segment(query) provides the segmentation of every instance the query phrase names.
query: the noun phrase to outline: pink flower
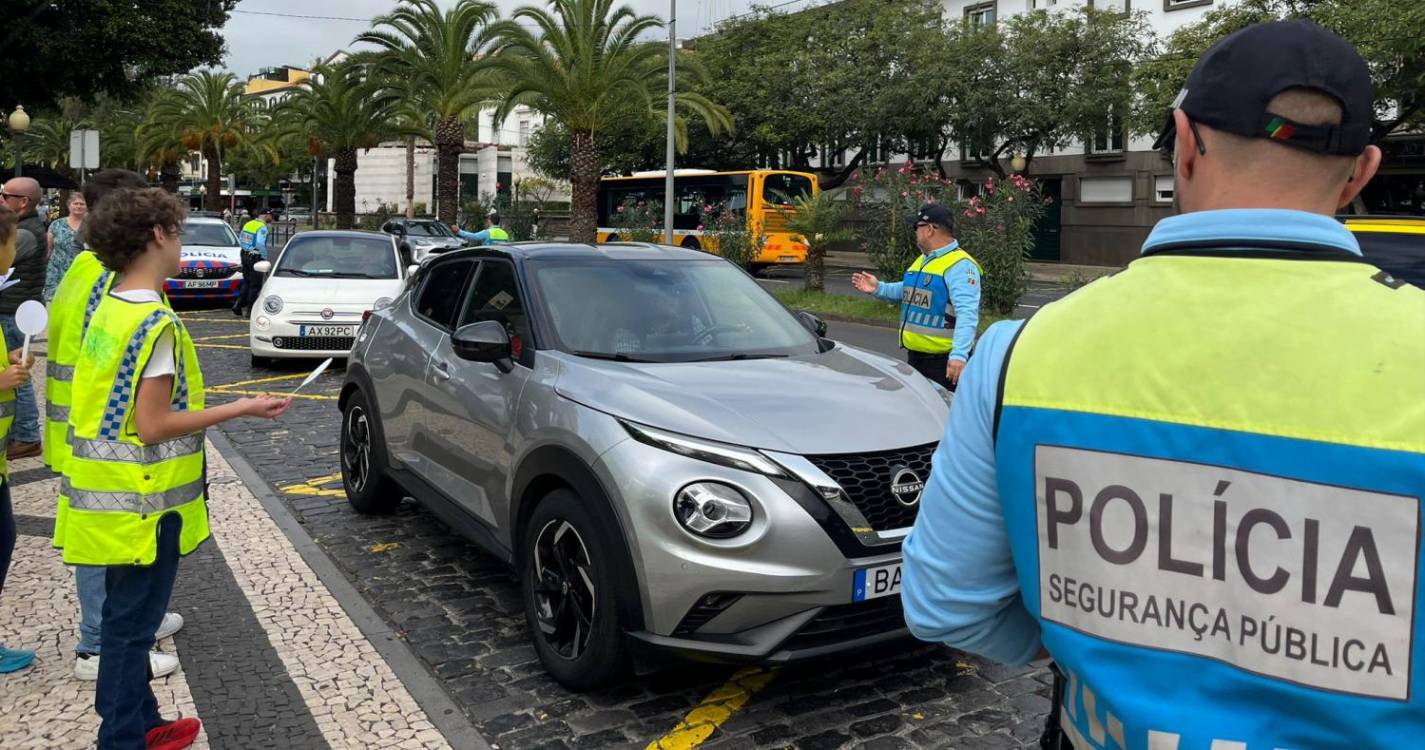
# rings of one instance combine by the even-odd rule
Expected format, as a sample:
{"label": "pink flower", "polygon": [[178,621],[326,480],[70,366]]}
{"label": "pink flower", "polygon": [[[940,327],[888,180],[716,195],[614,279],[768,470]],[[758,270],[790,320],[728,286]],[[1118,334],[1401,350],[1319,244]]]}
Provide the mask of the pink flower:
{"label": "pink flower", "polygon": [[900,196],[904,198],[909,196],[907,191],[902,191]]}
{"label": "pink flower", "polygon": [[976,210],[979,215],[986,215],[987,213],[986,209],[982,206],[978,206]]}
{"label": "pink flower", "polygon": [[700,224],[696,226],[696,231],[702,231],[705,227],[701,224]]}
{"label": "pink flower", "polygon": [[963,213],[964,217],[972,218],[977,214],[971,209],[966,209]]}
{"label": "pink flower", "polygon": [[1051,205],[1053,202],[1053,198],[1049,196],[1044,197],[1044,204],[1047,205]]}
{"label": "pink flower", "polygon": [[626,209],[622,206],[618,206],[617,211],[619,213],[623,213]]}

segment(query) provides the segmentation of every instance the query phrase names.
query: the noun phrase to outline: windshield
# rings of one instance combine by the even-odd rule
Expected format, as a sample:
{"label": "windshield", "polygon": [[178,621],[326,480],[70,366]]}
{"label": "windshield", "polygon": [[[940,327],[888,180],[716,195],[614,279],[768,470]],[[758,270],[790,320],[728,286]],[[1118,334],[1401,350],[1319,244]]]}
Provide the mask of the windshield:
{"label": "windshield", "polygon": [[282,254],[274,271],[274,276],[303,277],[390,279],[398,278],[395,253],[389,240],[383,238],[351,237],[326,237],[304,238],[299,235],[290,242]]}
{"label": "windshield", "polygon": [[225,246],[235,246],[239,244],[233,231],[228,225],[221,223],[213,223],[185,221],[184,227],[183,245]]}
{"label": "windshield", "polygon": [[812,183],[810,179],[804,176],[792,174],[772,174],[765,177],[763,185],[763,201],[770,204],[790,205],[791,201],[802,195],[810,195],[812,191]]}
{"label": "windshield", "polygon": [[442,224],[434,222],[425,222],[421,223],[411,222],[406,225],[408,235],[413,236],[436,237],[450,237],[454,235]]}
{"label": "windshield", "polygon": [[743,272],[725,261],[714,259],[703,261],[589,261],[567,260],[530,262],[532,280],[554,330],[558,349],[586,357],[653,362],[685,362],[780,357],[817,353],[817,340],[786,309]]}
{"label": "windshield", "polygon": [[1381,269],[1387,271],[1397,278],[1425,290],[1425,235],[1417,234],[1370,232],[1354,232],[1367,261]]}

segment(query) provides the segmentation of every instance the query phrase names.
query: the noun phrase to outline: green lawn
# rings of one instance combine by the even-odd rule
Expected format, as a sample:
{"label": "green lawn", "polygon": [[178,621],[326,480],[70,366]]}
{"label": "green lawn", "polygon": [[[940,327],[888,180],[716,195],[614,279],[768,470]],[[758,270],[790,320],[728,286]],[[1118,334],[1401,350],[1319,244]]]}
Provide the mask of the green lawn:
{"label": "green lawn", "polygon": [[[821,316],[894,326],[899,324],[899,306],[869,297],[855,297],[802,290],[772,292],[782,303],[795,310],[802,310]],[[982,310],[978,327],[981,332],[990,325],[1005,318]]]}

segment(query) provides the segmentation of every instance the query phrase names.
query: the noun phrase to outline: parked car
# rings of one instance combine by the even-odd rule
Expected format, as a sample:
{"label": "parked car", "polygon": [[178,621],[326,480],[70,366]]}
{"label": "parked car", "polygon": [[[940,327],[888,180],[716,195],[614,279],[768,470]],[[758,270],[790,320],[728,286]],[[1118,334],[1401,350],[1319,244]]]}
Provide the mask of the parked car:
{"label": "parked car", "polygon": [[1365,258],[1374,265],[1389,272],[1399,279],[1425,290],[1425,217],[1399,216],[1347,216],[1342,219],[1358,240]]}
{"label": "parked car", "polygon": [[530,634],[545,669],[571,689],[589,689],[620,677],[634,654],[668,652],[704,659],[781,662],[864,647],[906,635],[899,596],[902,541],[913,523],[934,450],[947,422],[950,395],[898,361],[823,339],[826,326],[807,314],[793,315],[740,269],[715,256],[687,249],[628,243],[593,245],[553,243],[472,248],[446,253],[426,262],[394,303],[375,311],[357,335],[341,396],[341,471],[349,503],[363,514],[391,511],[408,493],[518,572]]}
{"label": "parked car", "polygon": [[212,301],[230,303],[236,300],[242,280],[240,251],[237,235],[223,219],[190,215],[185,221],[179,275],[165,281],[165,293],[172,301]]}
{"label": "parked car", "polygon": [[250,346],[253,365],[261,366],[272,358],[345,356],[351,348],[357,328],[370,311],[390,303],[400,292],[412,270],[403,265],[393,237],[381,233],[354,231],[313,231],[297,233],[288,241],[274,263],[260,261],[254,268],[267,276],[250,321]]}
{"label": "parked car", "polygon": [[462,247],[466,244],[447,225],[437,220],[425,218],[409,219],[402,217],[389,219],[380,230],[397,237],[399,246],[410,260],[417,263],[421,262],[429,255]]}

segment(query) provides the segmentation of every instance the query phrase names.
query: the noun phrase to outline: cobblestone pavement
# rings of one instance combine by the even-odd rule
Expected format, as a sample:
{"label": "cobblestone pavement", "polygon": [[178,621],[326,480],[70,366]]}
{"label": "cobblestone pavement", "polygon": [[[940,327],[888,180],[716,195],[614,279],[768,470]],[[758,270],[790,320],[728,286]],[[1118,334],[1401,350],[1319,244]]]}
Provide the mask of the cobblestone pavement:
{"label": "cobblestone pavement", "polygon": [[[766,670],[680,663],[613,688],[582,695],[565,690],[544,673],[528,640],[517,585],[510,570],[456,534],[412,500],[384,518],[358,516],[347,505],[338,474],[339,417],[334,404],[344,373],[336,366],[301,393],[290,412],[276,422],[240,421],[219,428],[223,437],[266,483],[357,594],[414,655],[413,666],[435,680],[466,720],[495,748],[707,747],[890,748],[927,747],[1026,748],[1035,742],[1049,705],[1049,677],[1044,669],[1012,669],[944,649],[908,641],[829,659]],[[198,344],[211,403],[260,392],[292,390],[316,362],[298,362],[269,369],[250,368],[245,324],[223,310],[182,312]],[[302,702],[333,688],[349,668],[327,660],[336,651],[282,652],[278,656],[313,670],[291,684]],[[218,545],[236,580],[284,560],[247,560],[238,537]],[[312,710],[319,731],[343,730],[344,747],[366,747],[368,734]],[[279,599],[261,611],[276,620],[288,605]],[[204,592],[175,591],[175,606],[186,614],[182,598]],[[185,658],[184,672],[198,693],[204,692]],[[351,707],[345,715],[370,718],[370,709]],[[226,526],[215,507],[215,531]],[[223,710],[241,711],[251,708],[236,702]],[[295,624],[310,625],[316,621],[305,614]],[[0,634],[7,629],[0,609]]]}

